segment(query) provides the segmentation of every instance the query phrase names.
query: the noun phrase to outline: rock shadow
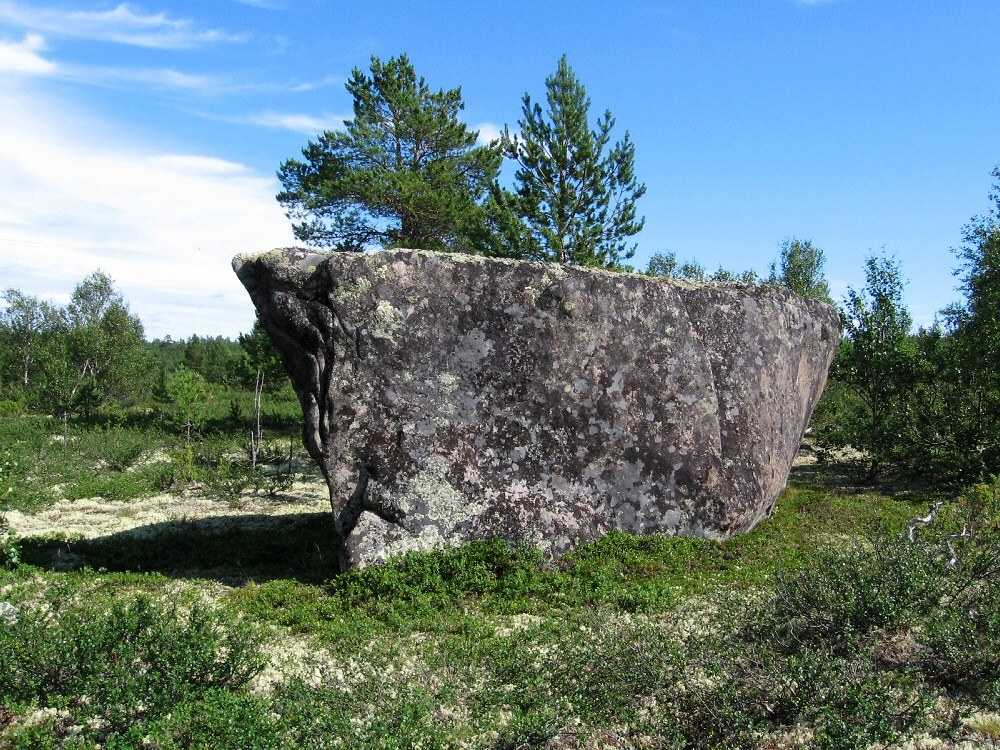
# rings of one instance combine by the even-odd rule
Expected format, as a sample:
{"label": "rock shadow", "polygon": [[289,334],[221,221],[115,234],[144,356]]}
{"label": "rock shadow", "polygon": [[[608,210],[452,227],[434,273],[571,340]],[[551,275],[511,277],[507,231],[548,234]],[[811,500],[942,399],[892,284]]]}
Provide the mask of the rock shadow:
{"label": "rock shadow", "polygon": [[117,572],[158,573],[177,578],[198,578],[215,580],[231,587],[289,577],[306,583],[323,583],[338,571],[338,553],[333,541],[332,517],[328,511],[302,514],[218,516],[155,523],[95,538],[74,540],[57,540],[29,537],[22,541],[23,562],[54,570],[73,570],[87,568]]}

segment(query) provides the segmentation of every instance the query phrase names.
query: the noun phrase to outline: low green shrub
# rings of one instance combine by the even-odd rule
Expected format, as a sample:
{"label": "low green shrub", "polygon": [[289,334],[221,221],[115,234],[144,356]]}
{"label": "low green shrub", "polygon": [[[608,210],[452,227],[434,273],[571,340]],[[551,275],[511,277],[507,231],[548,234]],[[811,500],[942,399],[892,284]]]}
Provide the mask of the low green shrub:
{"label": "low green shrub", "polygon": [[117,472],[85,469],[81,471],[63,487],[62,493],[65,498],[71,500],[96,497],[117,501],[125,501],[158,493],[169,487],[173,480],[174,473],[171,466],[165,461],[143,466],[133,471]]}
{"label": "low green shrub", "polygon": [[[57,588],[47,593],[43,604],[19,602],[19,619],[0,628],[0,703],[22,713],[48,709],[60,718],[49,726],[49,734],[63,732],[68,725],[81,726],[84,738],[96,742],[132,736],[137,727],[162,717],[178,706],[219,690],[237,691],[264,667],[259,631],[247,625],[230,621],[226,616],[195,601],[186,609],[177,604],[164,606],[143,595],[127,600],[77,602],[71,592]],[[34,736],[41,730],[37,727],[26,731]]]}
{"label": "low green shrub", "polygon": [[416,680],[401,682],[388,678],[374,677],[349,688],[332,684],[323,684],[317,687],[308,686],[301,678],[294,678],[278,686],[273,709],[285,726],[289,741],[286,747],[321,750],[327,748],[377,748],[381,750],[411,750],[422,747],[438,750],[457,750],[463,745],[453,734],[454,728],[439,711],[442,705],[443,692]]}
{"label": "low green shrub", "polygon": [[3,515],[0,515],[0,568],[15,568],[21,564],[21,554],[19,541],[14,533],[11,529],[7,520]]}
{"label": "low green shrub", "polygon": [[25,404],[21,401],[12,399],[0,399],[0,418],[7,419],[17,418],[23,415],[26,410]]}
{"label": "low green shrub", "polygon": [[169,712],[137,731],[133,730],[120,740],[116,738],[106,744],[105,750],[129,750],[138,746],[158,750],[284,750],[294,745],[280,718],[274,714],[270,701],[265,698],[245,693],[210,688],[193,700],[189,700],[174,707]]}
{"label": "low green shrub", "polygon": [[[38,468],[32,459],[32,453],[38,454],[40,450],[35,440],[26,441],[12,440],[5,444],[0,444],[0,512],[7,510],[32,510],[47,504],[51,498],[50,491],[28,471],[34,465],[36,472]],[[5,437],[0,433],[0,440]]]}
{"label": "low green shrub", "polygon": [[526,546],[514,547],[504,540],[492,539],[474,542],[452,549],[411,553],[387,565],[379,565],[341,575],[330,581],[330,593],[342,601],[347,608],[377,609],[390,602],[403,601],[415,606],[423,604],[432,609],[465,596],[478,597],[490,594],[510,598],[527,595],[540,588],[549,588],[543,579],[542,555],[536,548]]}
{"label": "low green shrub", "polygon": [[791,651],[819,647],[832,648],[839,653],[849,653],[857,648],[859,639],[867,637],[877,628],[900,628],[921,612],[925,613],[940,594],[940,564],[902,534],[873,531],[862,542],[821,550],[799,570],[778,574],[770,608],[764,615],[764,627],[783,634],[783,642]]}

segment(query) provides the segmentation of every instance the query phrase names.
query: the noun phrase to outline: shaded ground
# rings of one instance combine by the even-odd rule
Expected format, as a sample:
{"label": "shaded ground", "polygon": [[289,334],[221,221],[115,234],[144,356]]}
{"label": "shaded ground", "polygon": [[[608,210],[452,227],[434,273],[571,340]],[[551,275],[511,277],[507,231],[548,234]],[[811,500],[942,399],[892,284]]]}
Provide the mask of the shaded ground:
{"label": "shaded ground", "polygon": [[156,572],[178,578],[209,578],[229,586],[286,578],[318,583],[331,577],[337,560],[329,545],[331,523],[325,482],[302,482],[278,497],[247,497],[235,505],[198,495],[163,494],[124,503],[98,498],[59,502],[37,513],[8,512],[7,517],[14,532],[23,539],[22,549],[24,562],[53,570],[93,569],[113,571]]}

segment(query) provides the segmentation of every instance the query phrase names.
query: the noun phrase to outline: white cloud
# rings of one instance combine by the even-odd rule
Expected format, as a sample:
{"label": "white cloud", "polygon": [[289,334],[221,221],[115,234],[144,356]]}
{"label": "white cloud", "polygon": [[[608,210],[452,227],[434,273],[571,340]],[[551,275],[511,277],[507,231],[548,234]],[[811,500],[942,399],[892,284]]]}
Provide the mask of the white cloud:
{"label": "white cloud", "polygon": [[281,113],[268,110],[263,112],[246,116],[237,120],[242,123],[256,125],[273,129],[284,130],[289,130],[311,136],[316,136],[327,130],[335,130],[343,127],[345,117],[330,114],[319,117],[303,114]]}
{"label": "white cloud", "polygon": [[243,173],[247,171],[245,165],[213,157],[182,155],[158,155],[149,157],[146,161],[151,165],[183,170],[193,174],[196,173],[204,175],[230,175]]}
{"label": "white cloud", "polygon": [[14,42],[6,40],[0,40],[0,72],[42,75],[54,73],[58,67],[55,63],[44,58],[39,54],[45,47],[44,38],[38,34],[30,33],[20,42]]}
{"label": "white cloud", "polygon": [[338,76],[328,76],[314,81],[309,81],[291,86],[290,91],[298,93],[310,91],[339,83],[343,80]]}
{"label": "white cloud", "polygon": [[99,11],[69,10],[23,5],[11,0],[0,0],[0,21],[32,30],[61,36],[106,41],[142,47],[173,49],[187,48],[207,43],[241,41],[245,38],[213,29],[200,28],[190,19],[176,19],[168,17],[165,13],[146,14],[134,10],[125,2],[109,10]]}
{"label": "white cloud", "polygon": [[218,77],[186,73],[167,68],[163,69],[137,69],[64,64],[59,67],[58,77],[65,80],[92,85],[104,85],[113,86],[133,84],[141,84],[149,88],[176,91],[185,91],[198,94],[208,94],[221,93],[235,88]]}
{"label": "white cloud", "polygon": [[138,69],[77,65],[70,63],[60,63],[47,59],[40,54],[46,47],[45,38],[37,33],[28,33],[21,42],[0,39],[0,72],[54,77],[60,80],[96,85],[142,84],[155,88],[186,91],[203,94],[209,94],[232,90],[250,90],[247,84],[235,85],[213,76],[186,73],[170,69]]}
{"label": "white cloud", "polygon": [[278,2],[273,0],[234,0],[238,3],[261,9],[270,10],[284,10],[286,5],[282,2]]}
{"label": "white cloud", "polygon": [[493,123],[485,122],[475,126],[479,133],[476,141],[477,145],[487,145],[499,139],[501,135],[501,129]]}
{"label": "white cloud", "polygon": [[274,177],[261,175],[243,165],[210,156],[180,153],[148,142],[137,146],[112,123],[94,122],[87,113],[26,93],[8,81],[0,84],[0,97],[14,104],[0,121],[0,194],[5,197],[0,219],[0,276],[3,285],[50,297],[65,293],[86,274],[98,268],[109,272],[146,325],[148,336],[185,336],[195,332],[234,335],[252,325],[252,306],[229,265],[233,254],[293,244],[290,226],[273,196],[280,189]]}
{"label": "white cloud", "polygon": [[[333,76],[295,84],[240,80],[219,76],[184,72],[169,68],[138,68],[86,65],[49,60],[40,53],[48,47],[44,35],[30,31],[21,41],[0,38],[0,73],[46,76],[76,83],[103,86],[124,86],[136,84],[149,88],[185,92],[201,95],[258,92],[298,93],[311,91],[339,82],[341,78]],[[271,111],[254,116],[256,124],[311,133],[314,127],[324,128],[339,127],[344,118],[332,115],[318,118],[301,115],[281,115]],[[0,22],[3,21],[4,0],[0,0]]]}
{"label": "white cloud", "polygon": [[[149,88],[191,93],[202,96],[237,93],[284,93],[310,90],[320,85],[300,84],[294,85],[257,81],[237,80],[227,77],[184,72],[168,68],[156,69],[76,65],[64,63],[59,65],[55,75],[61,79],[90,85],[109,86],[125,86],[136,84]],[[339,119],[331,116],[316,122],[331,122]]]}

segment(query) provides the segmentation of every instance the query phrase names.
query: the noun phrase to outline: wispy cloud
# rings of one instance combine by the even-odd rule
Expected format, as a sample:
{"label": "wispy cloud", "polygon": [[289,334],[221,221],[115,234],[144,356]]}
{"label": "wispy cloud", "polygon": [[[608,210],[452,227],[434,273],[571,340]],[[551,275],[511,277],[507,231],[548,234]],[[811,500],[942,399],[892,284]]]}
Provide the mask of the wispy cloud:
{"label": "wispy cloud", "polygon": [[0,0],[0,21],[29,30],[59,36],[90,39],[150,48],[181,49],[209,43],[243,41],[245,37],[199,26],[191,19],[170,17],[164,13],[150,14],[135,10],[125,2],[107,11],[76,10],[23,5],[12,0]]}
{"label": "wispy cloud", "polygon": [[210,95],[243,88],[217,76],[187,73],[169,68],[156,69],[69,65],[60,65],[59,76],[64,79],[86,84],[111,86],[136,84],[150,88]]}
{"label": "wispy cloud", "polygon": [[[180,71],[170,68],[139,68],[86,66],[59,64],[58,75],[68,80],[97,85],[144,84],[153,88],[188,92],[202,95],[255,93],[278,94],[296,93],[318,88],[320,84],[294,84],[256,80],[248,80],[244,77],[213,75]],[[342,119],[335,115],[313,120],[320,123],[337,122]],[[279,122],[263,122],[253,123],[276,127],[285,127]],[[283,115],[282,117],[295,118],[304,117],[299,115]]]}
{"label": "wispy cloud", "polygon": [[234,120],[242,123],[255,125],[278,130],[288,130],[313,136],[328,130],[335,130],[343,127],[345,116],[329,114],[317,117],[311,115],[291,113],[283,113],[268,110]]}
{"label": "wispy cloud", "polygon": [[343,79],[337,76],[329,76],[313,81],[308,81],[291,86],[290,90],[297,93],[310,91],[340,83]]}
{"label": "wispy cloud", "polygon": [[285,3],[277,0],[235,0],[235,2],[245,5],[261,9],[270,10],[284,10],[286,7]]}
{"label": "wispy cloud", "polygon": [[39,54],[45,47],[45,41],[41,35],[32,33],[26,35],[22,41],[16,42],[0,39],[0,72],[36,75],[49,75],[56,71],[57,65],[53,62],[44,58]]}
{"label": "wispy cloud", "polygon": [[95,120],[85,111],[30,93],[9,80],[0,83],[0,97],[13,104],[0,120],[0,191],[5,201],[0,216],[0,276],[6,284],[49,297],[68,289],[88,272],[100,267],[111,274],[146,324],[148,334],[157,336],[212,332],[230,335],[249,328],[253,318],[248,299],[228,266],[233,254],[291,244],[293,240],[288,223],[274,197],[279,187],[274,177],[260,174],[242,164],[204,154],[187,154],[130,139],[118,124]]}
{"label": "wispy cloud", "polygon": [[40,53],[47,48],[45,40],[39,33],[29,33],[20,41],[0,39],[0,73],[41,76],[88,85],[131,87],[180,92],[202,96],[233,93],[264,92],[287,92],[296,90],[294,86],[231,79],[219,76],[185,72],[169,68],[138,68],[82,65],[51,60]]}

